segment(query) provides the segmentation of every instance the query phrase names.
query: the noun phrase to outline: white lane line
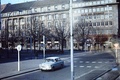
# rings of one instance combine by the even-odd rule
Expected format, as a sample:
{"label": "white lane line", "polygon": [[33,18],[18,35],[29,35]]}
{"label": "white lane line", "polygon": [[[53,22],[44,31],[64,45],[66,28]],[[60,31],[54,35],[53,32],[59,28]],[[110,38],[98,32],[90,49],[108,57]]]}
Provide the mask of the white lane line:
{"label": "white lane line", "polygon": [[99,62],[97,63],[101,63],[103,62]]}
{"label": "white lane line", "polygon": [[95,66],[96,69],[100,67],[99,66]]}
{"label": "white lane line", "polygon": [[87,68],[91,68],[93,66],[87,66]]}
{"label": "white lane line", "polygon": [[109,63],[107,60],[105,63]]}
{"label": "white lane line", "polygon": [[92,63],[96,63],[94,60]]}
{"label": "white lane line", "polygon": [[80,66],[78,67],[83,68],[85,66]]}
{"label": "white lane line", "polygon": [[76,68],[78,66],[73,66]]}
{"label": "white lane line", "polygon": [[80,63],[83,63],[83,61],[80,61]]}
{"label": "white lane line", "polygon": [[79,76],[75,77],[75,80],[80,78],[81,77],[86,75],[94,71],[94,70],[95,69],[91,70],[90,71]]}
{"label": "white lane line", "polygon": [[76,63],[78,61],[73,61]]}
{"label": "white lane line", "polygon": [[[82,78],[81,77],[91,73],[92,72],[98,69],[92,69],[94,70],[90,70],[90,71],[83,74],[74,78],[76,79],[74,80],[78,79]],[[105,66],[106,64],[102,65],[98,67],[101,68]]]}
{"label": "white lane line", "polygon": [[87,63],[91,63],[88,61],[84,62]]}

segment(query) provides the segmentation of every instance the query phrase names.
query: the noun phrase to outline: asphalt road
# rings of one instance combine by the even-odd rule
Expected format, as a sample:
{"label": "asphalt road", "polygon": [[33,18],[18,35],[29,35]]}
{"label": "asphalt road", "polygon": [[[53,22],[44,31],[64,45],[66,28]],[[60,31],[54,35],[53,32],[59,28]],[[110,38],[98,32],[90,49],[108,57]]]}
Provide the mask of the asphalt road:
{"label": "asphalt road", "polygon": [[[92,80],[98,76],[99,75],[106,72],[106,71],[110,69],[114,66],[115,66],[115,60],[110,54],[106,53],[102,54],[92,55],[94,54],[89,55],[85,54],[84,56],[81,56],[78,54],[74,56],[74,70],[75,80]],[[3,80],[70,80],[70,59],[69,57],[64,57],[65,58],[66,58],[65,63],[65,64],[64,68],[53,71],[40,71],[40,70],[32,72],[25,74],[21,74],[23,75],[16,76],[6,79]],[[62,57],[63,59],[63,55]]]}

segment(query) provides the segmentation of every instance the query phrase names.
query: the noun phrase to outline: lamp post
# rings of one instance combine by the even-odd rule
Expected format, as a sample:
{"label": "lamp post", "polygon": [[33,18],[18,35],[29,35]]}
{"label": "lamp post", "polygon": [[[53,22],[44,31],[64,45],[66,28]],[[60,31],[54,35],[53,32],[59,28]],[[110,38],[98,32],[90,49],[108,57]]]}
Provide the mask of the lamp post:
{"label": "lamp post", "polygon": [[45,36],[43,30],[43,21],[41,24],[42,29],[43,41],[43,59],[45,59]]}
{"label": "lamp post", "polygon": [[69,12],[70,22],[70,50],[71,62],[71,80],[74,80],[74,69],[73,56],[73,30],[72,25],[73,27],[73,21],[72,8],[72,0],[70,0],[70,8]]}
{"label": "lamp post", "polygon": [[[107,5],[107,7],[108,13],[107,11],[108,15],[108,28],[109,26],[109,5]],[[107,29],[107,31],[107,36],[109,33]]]}

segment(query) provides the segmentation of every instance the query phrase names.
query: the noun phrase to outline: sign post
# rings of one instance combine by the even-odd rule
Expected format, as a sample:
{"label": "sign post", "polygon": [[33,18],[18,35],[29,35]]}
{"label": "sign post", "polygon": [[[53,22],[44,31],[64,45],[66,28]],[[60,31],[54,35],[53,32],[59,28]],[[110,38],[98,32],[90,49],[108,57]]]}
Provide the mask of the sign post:
{"label": "sign post", "polygon": [[119,46],[119,43],[115,43],[114,45],[115,47],[115,52],[116,62],[118,65],[118,51],[117,50]]}
{"label": "sign post", "polygon": [[16,48],[18,52],[18,71],[20,71],[20,53],[22,46],[20,45],[19,44]]}

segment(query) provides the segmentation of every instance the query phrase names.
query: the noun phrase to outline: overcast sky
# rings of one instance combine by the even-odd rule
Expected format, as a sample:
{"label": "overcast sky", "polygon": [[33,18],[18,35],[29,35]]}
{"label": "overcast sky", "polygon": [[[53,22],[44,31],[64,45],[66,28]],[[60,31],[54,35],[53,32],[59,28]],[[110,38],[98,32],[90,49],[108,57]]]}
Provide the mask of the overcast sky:
{"label": "overcast sky", "polygon": [[1,4],[3,4],[12,3],[12,4],[24,2],[31,1],[35,1],[33,0],[1,0]]}

